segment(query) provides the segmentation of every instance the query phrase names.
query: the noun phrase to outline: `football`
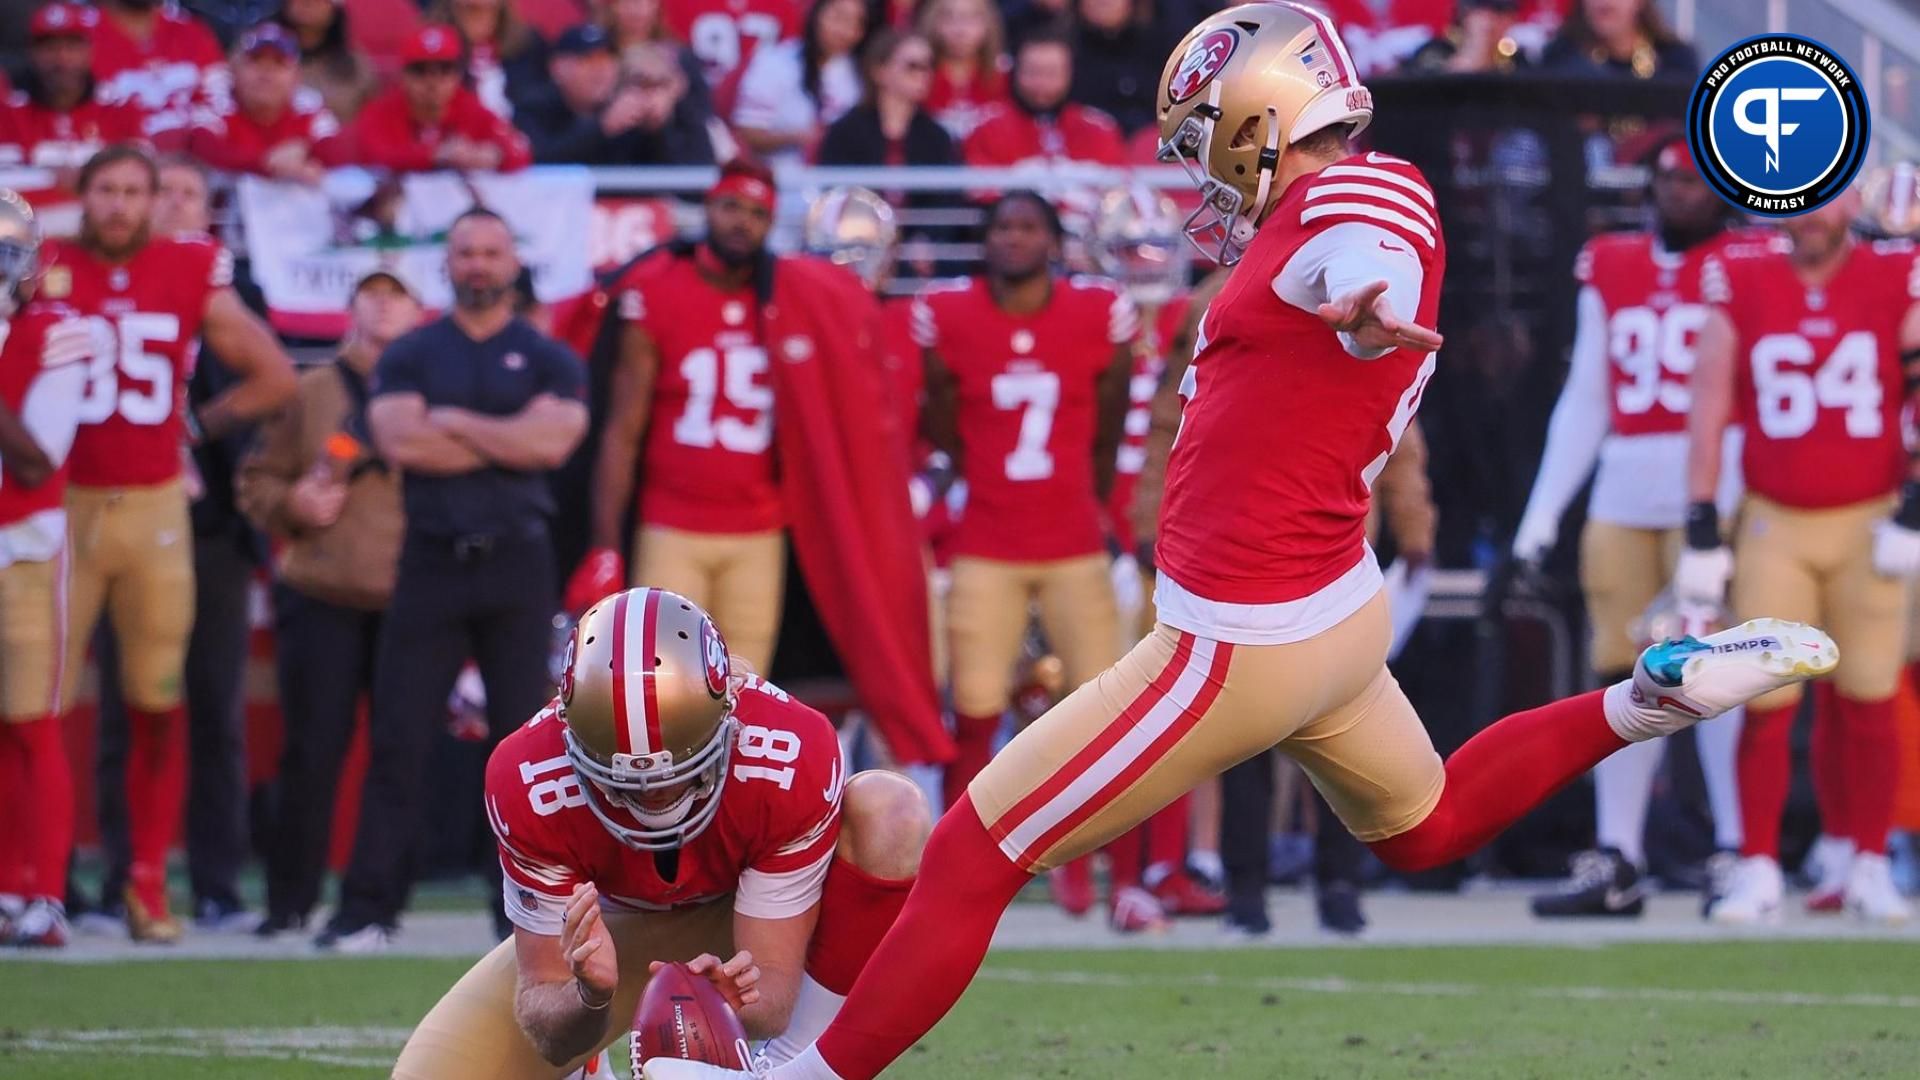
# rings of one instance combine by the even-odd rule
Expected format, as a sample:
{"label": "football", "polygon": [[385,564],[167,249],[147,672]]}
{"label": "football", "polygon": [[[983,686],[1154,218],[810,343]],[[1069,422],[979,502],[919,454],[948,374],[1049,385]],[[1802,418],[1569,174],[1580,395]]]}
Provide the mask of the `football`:
{"label": "football", "polygon": [[636,1008],[630,1040],[631,1061],[636,1074],[643,1062],[658,1057],[676,1058],[736,1068],[746,1068],[746,1036],[742,1024],[726,1000],[706,977],[691,973],[683,963],[668,964],[652,977]]}

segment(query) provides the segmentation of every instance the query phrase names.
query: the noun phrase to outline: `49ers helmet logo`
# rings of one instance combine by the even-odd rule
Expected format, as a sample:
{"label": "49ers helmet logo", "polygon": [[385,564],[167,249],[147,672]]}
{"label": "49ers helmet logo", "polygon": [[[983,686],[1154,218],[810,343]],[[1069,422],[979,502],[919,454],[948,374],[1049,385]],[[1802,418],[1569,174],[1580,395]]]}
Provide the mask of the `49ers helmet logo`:
{"label": "49ers helmet logo", "polygon": [[730,662],[728,650],[717,629],[710,620],[702,620],[700,633],[704,672],[707,688],[713,698],[718,699],[725,697],[730,676]]}
{"label": "49ers helmet logo", "polygon": [[1238,45],[1238,35],[1229,29],[1221,28],[1212,31],[1194,41],[1189,47],[1168,83],[1168,96],[1171,104],[1178,104],[1195,96],[1223,70]]}
{"label": "49ers helmet logo", "polygon": [[571,705],[575,689],[575,665],[577,633],[568,636],[561,665],[561,674],[558,689],[562,706]]}

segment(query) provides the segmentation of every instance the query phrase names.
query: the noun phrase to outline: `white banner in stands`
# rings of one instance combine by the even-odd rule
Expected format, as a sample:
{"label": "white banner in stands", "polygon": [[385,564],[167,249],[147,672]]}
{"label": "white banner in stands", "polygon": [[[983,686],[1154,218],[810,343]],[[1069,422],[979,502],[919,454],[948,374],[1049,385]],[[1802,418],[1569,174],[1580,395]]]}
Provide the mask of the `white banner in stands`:
{"label": "white banner in stands", "polygon": [[337,170],[317,187],[245,177],[237,185],[238,207],[252,260],[252,275],[264,294],[272,324],[281,334],[328,339],[345,333],[350,289],[361,276],[376,268],[394,268],[419,291],[428,309],[444,309],[451,300],[444,264],[445,230],[459,214],[478,204],[496,211],[507,221],[518,241],[522,261],[532,270],[536,298],[549,304],[579,295],[591,288],[590,240],[594,217],[594,179],[585,168],[558,165],[503,175],[419,174],[383,183],[361,170]]}

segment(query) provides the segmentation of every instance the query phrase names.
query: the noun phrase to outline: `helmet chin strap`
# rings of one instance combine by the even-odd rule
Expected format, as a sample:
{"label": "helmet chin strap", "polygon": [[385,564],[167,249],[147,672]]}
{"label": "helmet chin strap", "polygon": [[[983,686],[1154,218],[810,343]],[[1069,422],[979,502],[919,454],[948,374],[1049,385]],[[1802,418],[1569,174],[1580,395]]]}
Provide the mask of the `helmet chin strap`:
{"label": "helmet chin strap", "polygon": [[1244,250],[1258,233],[1258,219],[1266,213],[1268,200],[1277,171],[1279,157],[1280,127],[1276,111],[1269,105],[1265,110],[1267,115],[1267,136],[1259,155],[1257,164],[1258,182],[1255,196],[1248,208],[1234,218],[1229,235],[1234,245]]}

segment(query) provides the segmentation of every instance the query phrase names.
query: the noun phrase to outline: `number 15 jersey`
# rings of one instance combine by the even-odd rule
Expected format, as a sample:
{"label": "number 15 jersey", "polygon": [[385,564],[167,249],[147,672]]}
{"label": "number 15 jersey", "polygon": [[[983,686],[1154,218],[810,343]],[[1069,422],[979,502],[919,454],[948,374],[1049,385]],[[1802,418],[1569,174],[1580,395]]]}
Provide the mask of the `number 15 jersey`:
{"label": "number 15 jersey", "polygon": [[183,430],[180,413],[197,351],[199,333],[211,295],[233,283],[231,253],[207,236],[149,239],[126,263],[110,264],[74,242],[48,241],[40,295],[67,303],[95,320],[101,340],[91,363],[79,413],[80,425],[72,451],[70,483],[90,487],[152,486],[172,479],[180,473]]}
{"label": "number 15 jersey", "polygon": [[1009,561],[1048,561],[1097,553],[1104,545],[1100,503],[1095,489],[1093,447],[1098,417],[1097,383],[1114,359],[1116,347],[1132,341],[1139,331],[1137,310],[1117,284],[1102,278],[1075,277],[1055,280],[1046,305],[1031,315],[1011,315],[999,307],[983,277],[931,286],[916,299],[912,319],[915,343],[939,355],[955,382],[957,437],[962,451],[961,474],[967,486],[966,507],[954,535],[953,553]]}
{"label": "number 15 jersey", "polygon": [[709,903],[733,893],[735,911],[752,917],[774,919],[802,914],[818,900],[837,843],[845,774],[836,733],[823,715],[756,677],[739,692],[734,715],[739,725],[713,822],[669,860],[627,847],[606,830],[586,803],[589,795],[567,757],[556,701],[502,741],[490,756],[485,779],[485,806],[500,849],[507,916],[517,925],[537,934],[557,935],[574,885],[590,882],[597,886],[605,910],[660,911]]}
{"label": "number 15 jersey", "polygon": [[1807,287],[1797,276],[1784,240],[1729,245],[1703,265],[1702,295],[1724,311],[1736,330],[1736,417],[1746,428],[1742,468],[1750,490],[1784,506],[1813,509],[1850,505],[1889,495],[1905,480],[1908,460],[1900,420],[1905,398],[1898,333],[1906,313],[1920,295],[1920,255],[1909,241],[1856,242],[1833,277],[1820,288]]}
{"label": "number 15 jersey", "polygon": [[784,520],[773,449],[774,395],[758,300],[751,286],[728,289],[707,282],[689,257],[665,255],[642,262],[619,287],[618,317],[645,330],[657,349],[657,364],[641,468],[639,513],[642,523],[701,533],[743,535],[781,528]]}

